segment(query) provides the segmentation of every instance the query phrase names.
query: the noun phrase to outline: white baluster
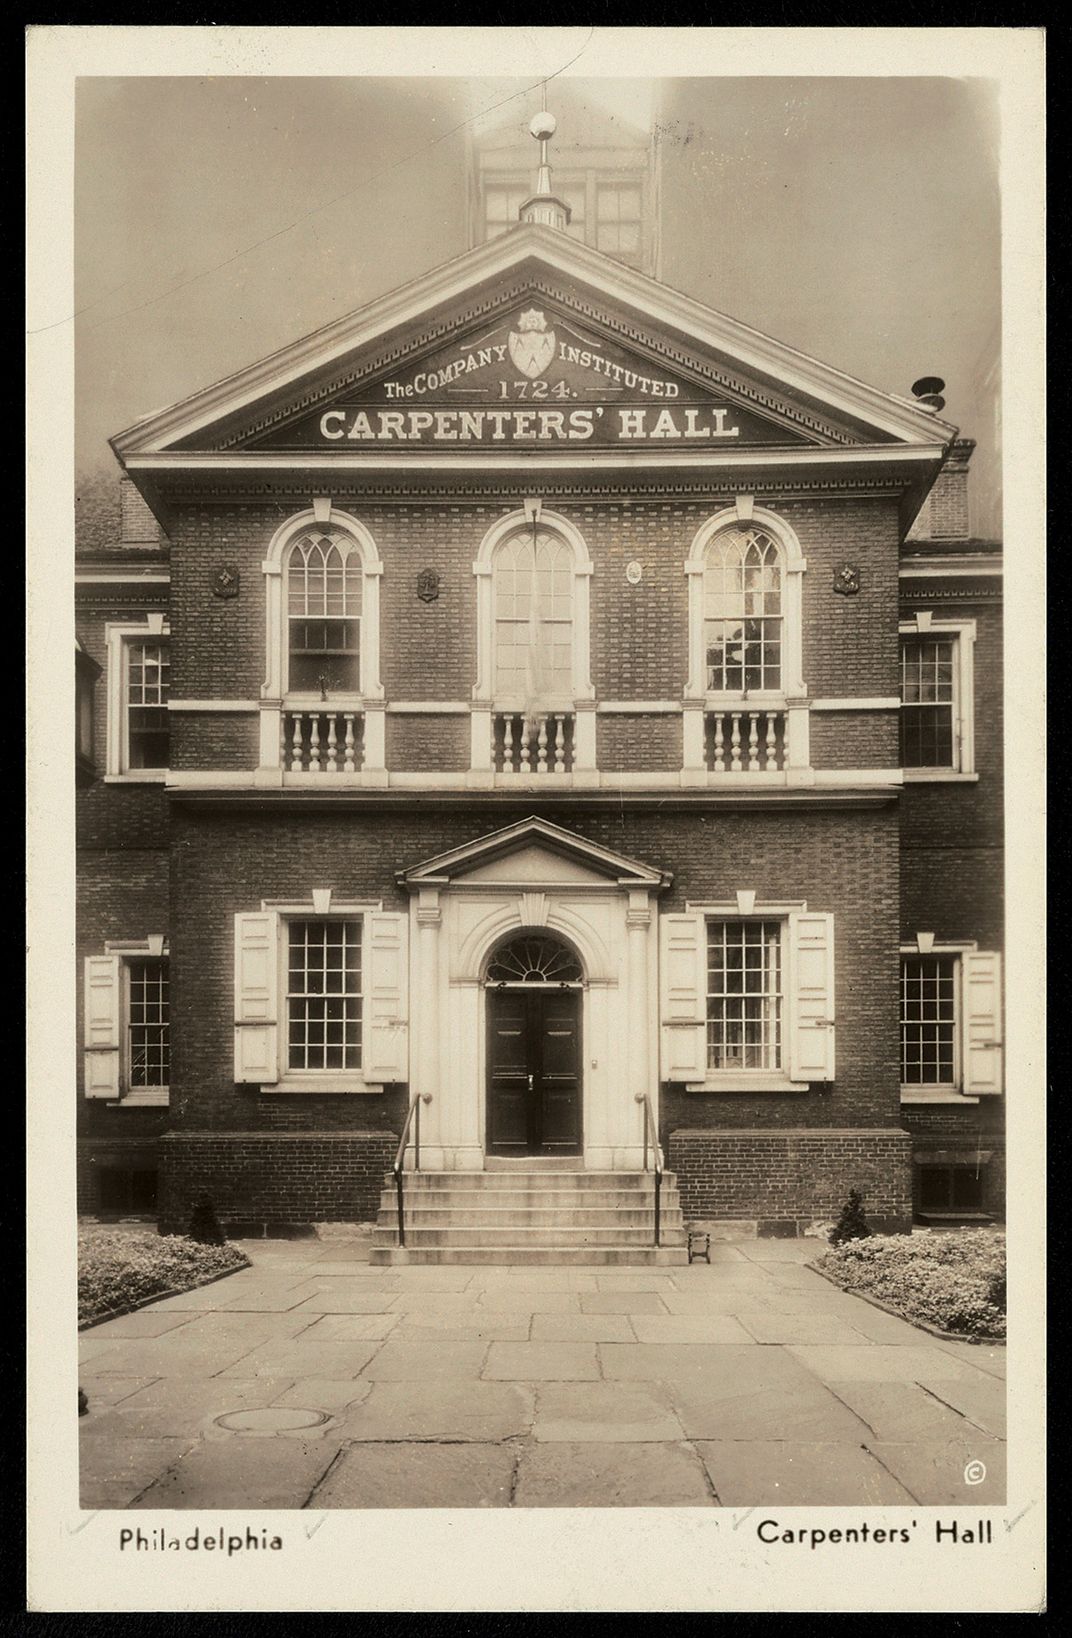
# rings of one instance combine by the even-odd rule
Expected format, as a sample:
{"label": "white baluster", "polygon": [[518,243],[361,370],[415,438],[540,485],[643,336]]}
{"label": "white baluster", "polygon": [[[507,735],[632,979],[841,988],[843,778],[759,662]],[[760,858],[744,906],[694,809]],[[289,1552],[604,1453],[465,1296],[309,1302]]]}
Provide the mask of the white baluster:
{"label": "white baluster", "polygon": [[742,764],[740,754],[741,743],[740,726],[740,712],[731,713],[730,772],[742,772]]}
{"label": "white baluster", "polygon": [[295,712],[293,716],[292,752],[291,771],[302,771],[303,763],[302,722],[301,712]]}
{"label": "white baluster", "polygon": [[526,775],[531,773],[530,756],[530,732],[528,719],[523,715],[520,719],[520,773]]}
{"label": "white baluster", "polygon": [[336,713],[332,712],[327,715],[328,728],[327,751],[327,772],[332,773],[337,772],[336,751],[337,740],[336,735]]}
{"label": "white baluster", "polygon": [[758,713],[752,711],[749,715],[748,748],[748,768],[750,772],[760,771],[760,765],[758,751]]}
{"label": "white baluster", "polygon": [[565,738],[563,717],[560,715],[555,717],[554,768],[555,773],[561,773],[565,771]]}
{"label": "white baluster", "polygon": [[513,757],[513,719],[511,715],[506,715],[503,719],[503,772],[512,774],[514,770]]}
{"label": "white baluster", "polygon": [[716,773],[721,773],[725,772],[724,747],[723,714],[719,712],[714,715],[714,757],[713,768]]}
{"label": "white baluster", "polygon": [[355,762],[354,751],[355,747],[354,730],[354,713],[344,713],[344,720],[345,726],[343,772],[348,773],[355,772]]}
{"label": "white baluster", "polygon": [[309,772],[319,773],[321,769],[319,754],[319,714],[310,712]]}
{"label": "white baluster", "polygon": [[287,722],[286,713],[281,711],[279,717],[279,747],[280,751],[279,766],[285,771],[287,767]]}
{"label": "white baluster", "polygon": [[774,713],[767,712],[766,721],[766,771],[777,771],[778,764],[777,755],[775,717]]}
{"label": "white baluster", "polygon": [[547,723],[547,716],[540,716],[537,743],[537,773],[547,773],[547,748],[548,744]]}

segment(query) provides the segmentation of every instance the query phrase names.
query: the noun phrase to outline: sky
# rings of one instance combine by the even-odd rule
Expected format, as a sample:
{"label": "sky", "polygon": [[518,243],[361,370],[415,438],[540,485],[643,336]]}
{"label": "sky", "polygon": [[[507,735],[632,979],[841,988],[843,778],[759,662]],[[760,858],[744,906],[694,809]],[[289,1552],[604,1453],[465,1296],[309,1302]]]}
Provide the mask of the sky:
{"label": "sky", "polygon": [[[499,125],[522,132],[541,99],[535,80],[375,77],[301,78],[216,75],[80,79],[75,104],[76,468],[81,474],[110,468],[107,437],[464,251],[468,139],[473,131]],[[918,376],[939,375],[946,383],[946,417],[979,442],[972,475],[974,533],[999,533],[997,438],[1000,278],[997,98],[991,81],[964,78],[796,78],[770,77],[550,82],[547,99],[565,142],[574,98],[658,133],[661,157],[662,278],[693,297],[877,387],[907,395]]]}

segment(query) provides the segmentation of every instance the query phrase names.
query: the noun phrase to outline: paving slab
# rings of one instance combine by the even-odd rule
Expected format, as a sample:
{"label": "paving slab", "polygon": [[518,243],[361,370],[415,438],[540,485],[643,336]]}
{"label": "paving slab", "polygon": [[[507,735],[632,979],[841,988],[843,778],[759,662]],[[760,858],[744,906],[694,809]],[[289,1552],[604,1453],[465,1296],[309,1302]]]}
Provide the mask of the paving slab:
{"label": "paving slab", "polygon": [[354,1290],[338,1290],[325,1286],[306,1299],[293,1312],[298,1315],[327,1313],[346,1314],[380,1314],[391,1311],[398,1294],[395,1290],[360,1291]]}
{"label": "paving slab", "polygon": [[609,1270],[597,1273],[597,1286],[599,1291],[660,1292],[674,1288],[674,1279],[670,1272],[650,1271],[628,1271]]}
{"label": "paving slab", "polygon": [[519,1343],[494,1343],[490,1345],[483,1376],[486,1381],[507,1380],[528,1382],[596,1380],[600,1375],[595,1344],[574,1342],[523,1342]]}
{"label": "paving slab", "polygon": [[698,1457],[688,1446],[665,1443],[634,1444],[577,1442],[538,1444],[521,1452],[513,1505],[520,1507],[714,1506],[705,1471]]}
{"label": "paving slab", "polygon": [[393,1333],[403,1316],[395,1313],[373,1314],[360,1314],[325,1314],[316,1319],[302,1335],[305,1342],[315,1345],[325,1341],[383,1340]]}
{"label": "paving slab", "polygon": [[742,1309],[738,1315],[739,1323],[755,1341],[764,1344],[862,1344],[870,1340],[846,1321],[834,1315],[808,1313],[780,1314],[772,1309],[753,1311]]}
{"label": "paving slab", "polygon": [[270,1402],[274,1405],[326,1411],[334,1415],[352,1405],[361,1403],[370,1393],[372,1384],[360,1378],[352,1380],[306,1377],[291,1384],[284,1390],[273,1395]]}
{"label": "paving slab", "polygon": [[717,1396],[698,1382],[677,1380],[664,1384],[671,1404],[688,1439],[744,1442],[779,1440],[859,1446],[871,1435],[867,1425],[829,1390],[817,1384],[810,1387],[765,1385],[751,1388],[741,1382],[730,1392]]}
{"label": "paving slab", "polygon": [[[673,1289],[659,1295],[660,1310],[674,1314],[699,1316],[720,1313],[736,1314],[744,1310],[756,1311],[770,1305],[762,1292],[738,1286],[709,1291],[696,1289],[683,1290]],[[645,1309],[644,1313],[657,1310]]]}
{"label": "paving slab", "polygon": [[472,1282],[474,1271],[463,1266],[458,1268],[417,1265],[396,1265],[393,1270],[400,1289],[405,1290],[441,1292],[463,1292]]}
{"label": "paving slab", "polygon": [[408,1342],[388,1340],[363,1369],[361,1375],[373,1381],[426,1382],[450,1378],[476,1382],[490,1348],[501,1345],[479,1342],[445,1342],[437,1338],[433,1340]]}
{"label": "paving slab", "polygon": [[424,1293],[412,1291],[395,1292],[388,1297],[388,1312],[454,1315],[463,1314],[488,1313],[488,1308],[481,1306],[480,1293]]}
{"label": "paving slab", "polygon": [[827,1242],[809,1238],[796,1239],[773,1237],[766,1237],[738,1243],[737,1251],[745,1260],[762,1264],[804,1264],[812,1261],[827,1248]]}
{"label": "paving slab", "polygon": [[[861,1299],[850,1299],[852,1307],[838,1310],[835,1317],[834,1311],[826,1310],[831,1319],[836,1317],[851,1325],[862,1340],[879,1344],[918,1347],[928,1334],[898,1316],[886,1313]],[[840,1339],[832,1335],[827,1340],[832,1343]],[[809,1341],[813,1339],[801,1338],[788,1340]]]}
{"label": "paving slab", "polygon": [[269,1376],[295,1379],[302,1376],[313,1376],[349,1380],[358,1376],[374,1356],[381,1344],[375,1342],[307,1341],[304,1336],[294,1339],[279,1339],[263,1343],[248,1351],[235,1363],[217,1374],[223,1377]]}
{"label": "paving slab", "polygon": [[[693,1343],[655,1343],[639,1342],[632,1346],[612,1343],[599,1345],[600,1360],[604,1376],[609,1380],[652,1379],[656,1380],[683,1379],[715,1383],[728,1371],[735,1375],[739,1369],[739,1356],[743,1351],[732,1336],[723,1344]],[[747,1352],[755,1357],[755,1363],[758,1368],[766,1351],[753,1343]],[[732,1362],[727,1365],[726,1350],[731,1350]],[[747,1373],[749,1377],[755,1376],[750,1363]]]}
{"label": "paving slab", "polygon": [[150,1485],[132,1506],[141,1509],[240,1509],[244,1512],[267,1508],[300,1509],[335,1458],[339,1448],[338,1440],[318,1440],[231,1434],[216,1440],[199,1442]]}
{"label": "paving slab", "polygon": [[595,1381],[545,1384],[538,1389],[534,1436],[540,1442],[682,1442],[683,1431],[665,1393],[659,1385]]}
{"label": "paving slab", "polygon": [[195,1316],[190,1313],[161,1313],[151,1308],[145,1308],[92,1327],[91,1333],[94,1341],[104,1342],[116,1338],[124,1339],[145,1337],[152,1338],[194,1323]]}
{"label": "paving slab", "polygon": [[[84,1388],[87,1396],[90,1417],[106,1408],[123,1401],[158,1379],[150,1376],[140,1376],[124,1377],[116,1375],[94,1377],[89,1388]],[[80,1427],[85,1425],[84,1419],[80,1417]]]}
{"label": "paving slab", "polygon": [[187,1316],[181,1335],[183,1344],[198,1341],[226,1348],[235,1341],[246,1342],[249,1346],[275,1339],[289,1339],[303,1333],[320,1318],[319,1314],[297,1310],[290,1313],[266,1314],[234,1313],[222,1311]]}
{"label": "paving slab", "polygon": [[531,1323],[531,1340],[535,1342],[590,1342],[609,1341],[632,1342],[636,1340],[636,1333],[629,1316],[620,1314],[540,1314],[533,1315]]}
{"label": "paving slab", "polygon": [[429,1342],[433,1337],[440,1342],[461,1342],[528,1341],[533,1319],[526,1313],[518,1315],[495,1312],[486,1315],[424,1316],[417,1313],[398,1314],[398,1325],[391,1331],[391,1340],[401,1342]]}
{"label": "paving slab", "polygon": [[489,1289],[481,1293],[477,1306],[483,1312],[499,1311],[514,1313],[524,1312],[529,1314],[576,1313],[582,1311],[582,1305],[598,1301],[598,1293],[548,1290],[517,1290],[512,1287],[508,1290]]}
{"label": "paving slab", "polygon": [[[954,1505],[962,1509],[1003,1504],[1006,1500],[1006,1451],[1004,1443],[979,1437],[951,1441],[946,1444],[874,1442],[868,1446],[871,1451],[922,1506]],[[979,1481],[980,1465],[986,1475]]]}
{"label": "paving slab", "polygon": [[1004,1381],[1007,1375],[1007,1350],[1005,1346],[985,1343],[974,1343],[943,1339],[936,1339],[941,1350],[950,1354],[960,1362]]}
{"label": "paving slab", "polygon": [[139,1494],[191,1448],[190,1438],[131,1438],[119,1442],[108,1439],[96,1441],[89,1452],[83,1444],[80,1465],[79,1497],[82,1509],[122,1509],[130,1505]]}
{"label": "paving slab", "polygon": [[242,1341],[235,1337],[228,1339],[203,1339],[183,1345],[171,1333],[154,1339],[132,1339],[114,1342],[108,1350],[79,1365],[80,1377],[94,1377],[111,1372],[125,1376],[134,1374],[163,1377],[212,1376],[233,1365],[251,1350],[252,1340]]}
{"label": "paving slab", "polygon": [[1007,1406],[1006,1385],[1002,1381],[965,1367],[965,1375],[952,1380],[922,1372],[918,1379],[922,1387],[929,1390],[934,1397],[958,1412],[977,1428],[997,1438],[1004,1439],[1006,1432]]}
{"label": "paving slab", "polygon": [[464,1440],[482,1443],[495,1442],[523,1435],[531,1429],[535,1407],[534,1389],[511,1382],[466,1382],[447,1380],[421,1383],[380,1381],[373,1384],[368,1399],[348,1410],[341,1428],[346,1439],[363,1441],[406,1440]]}
{"label": "paving slab", "polygon": [[310,1508],[422,1508],[509,1507],[516,1460],[513,1450],[497,1444],[411,1445],[365,1443],[348,1448],[332,1467],[309,1503]]}
{"label": "paving slab", "polygon": [[877,1458],[865,1450],[844,1444],[752,1440],[746,1441],[699,1442],[696,1446],[721,1505],[750,1507],[759,1505],[867,1507],[912,1505],[914,1498]]}
{"label": "paving slab", "polygon": [[709,1315],[632,1315],[631,1320],[636,1340],[648,1344],[748,1344],[754,1340],[748,1329],[732,1316],[723,1314]]}
{"label": "paving slab", "polygon": [[827,1382],[871,1380],[890,1381],[947,1380],[964,1376],[968,1369],[958,1359],[937,1349],[919,1345],[919,1333],[913,1331],[913,1345],[900,1346],[879,1344],[863,1345],[790,1345],[788,1351],[818,1378]]}
{"label": "paving slab", "polygon": [[968,1435],[974,1431],[966,1427],[962,1415],[913,1382],[839,1381],[833,1389],[837,1397],[868,1425],[871,1440],[897,1443],[948,1442]]}
{"label": "paving slab", "polygon": [[643,1291],[639,1292],[617,1291],[616,1292],[580,1293],[578,1300],[581,1312],[587,1314],[665,1314],[668,1310],[663,1296],[659,1293]]}

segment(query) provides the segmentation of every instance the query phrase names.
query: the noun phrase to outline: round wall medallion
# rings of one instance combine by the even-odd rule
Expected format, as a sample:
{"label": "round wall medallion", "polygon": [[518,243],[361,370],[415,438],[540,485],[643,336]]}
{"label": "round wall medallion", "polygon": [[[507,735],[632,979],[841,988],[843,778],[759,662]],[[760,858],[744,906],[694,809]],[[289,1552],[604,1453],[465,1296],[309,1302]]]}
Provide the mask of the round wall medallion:
{"label": "round wall medallion", "polygon": [[628,583],[633,586],[637,585],[641,582],[643,573],[643,567],[640,561],[635,559],[630,561],[626,568],[626,578]]}

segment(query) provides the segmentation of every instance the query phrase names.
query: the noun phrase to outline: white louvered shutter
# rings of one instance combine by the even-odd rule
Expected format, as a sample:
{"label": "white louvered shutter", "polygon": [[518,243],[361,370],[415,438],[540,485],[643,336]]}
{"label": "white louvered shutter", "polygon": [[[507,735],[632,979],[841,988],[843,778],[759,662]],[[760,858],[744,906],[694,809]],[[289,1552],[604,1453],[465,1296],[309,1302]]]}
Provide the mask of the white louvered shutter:
{"label": "white louvered shutter", "polygon": [[363,1076],[369,1082],[398,1083],[408,1081],[408,916],[400,913],[373,912],[368,915],[367,964],[363,1002],[364,1019]]}
{"label": "white louvered shutter", "polygon": [[660,942],[661,1078],[666,1081],[693,1082],[705,1080],[707,1071],[706,1026],[707,965],[705,917],[699,912],[662,914],[659,922]]}
{"label": "white louvered shutter", "polygon": [[116,954],[86,957],[84,972],[84,1091],[87,1098],[117,1100],[120,1095],[120,960]]}
{"label": "white louvered shutter", "polygon": [[279,918],[276,912],[239,913],[235,917],[234,1078],[237,1083],[273,1084],[279,1079],[278,1025],[279,1021]]}
{"label": "white louvered shutter", "polygon": [[1000,953],[979,951],[965,953],[963,965],[963,1033],[964,1091],[973,1095],[1000,1094],[1003,1090],[1003,1056],[1001,962]]}
{"label": "white louvered shutter", "polygon": [[792,912],[789,918],[789,940],[787,1030],[788,1068],[791,1079],[810,1082],[832,1081],[835,1075],[834,980],[834,917],[828,913]]}

